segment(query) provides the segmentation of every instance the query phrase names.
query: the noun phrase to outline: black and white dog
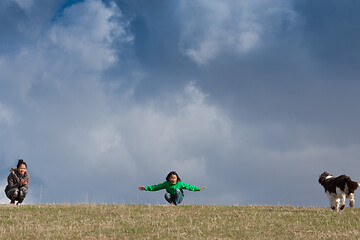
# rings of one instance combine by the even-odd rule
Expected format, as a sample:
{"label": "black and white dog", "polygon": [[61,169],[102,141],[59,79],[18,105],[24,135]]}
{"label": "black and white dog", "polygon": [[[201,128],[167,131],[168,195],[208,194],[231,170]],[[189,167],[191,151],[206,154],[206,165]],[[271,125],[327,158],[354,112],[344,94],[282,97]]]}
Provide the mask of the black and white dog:
{"label": "black and white dog", "polygon": [[[348,198],[349,200],[349,207],[353,207],[355,202],[354,197],[354,192],[360,185],[360,183],[351,180],[350,176],[343,175],[336,177],[334,177],[327,172],[323,172],[319,177],[318,181],[324,188],[326,194],[330,201],[330,206],[334,211],[343,210],[345,206],[345,199]],[[341,206],[340,204],[341,200]],[[339,206],[340,205],[340,209]]]}

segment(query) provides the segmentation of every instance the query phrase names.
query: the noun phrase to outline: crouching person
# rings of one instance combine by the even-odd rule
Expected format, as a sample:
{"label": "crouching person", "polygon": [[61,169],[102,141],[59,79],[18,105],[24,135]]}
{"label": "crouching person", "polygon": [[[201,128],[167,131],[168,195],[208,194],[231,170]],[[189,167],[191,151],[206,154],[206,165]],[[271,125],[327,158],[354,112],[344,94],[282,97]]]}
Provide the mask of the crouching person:
{"label": "crouching person", "polygon": [[10,204],[14,205],[16,200],[17,202],[18,200],[17,205],[21,205],[27,194],[29,183],[29,179],[30,179],[29,175],[27,171],[27,164],[21,159],[19,159],[18,163],[16,168],[12,168],[9,175],[7,180],[8,184],[5,189],[6,196],[11,200]]}

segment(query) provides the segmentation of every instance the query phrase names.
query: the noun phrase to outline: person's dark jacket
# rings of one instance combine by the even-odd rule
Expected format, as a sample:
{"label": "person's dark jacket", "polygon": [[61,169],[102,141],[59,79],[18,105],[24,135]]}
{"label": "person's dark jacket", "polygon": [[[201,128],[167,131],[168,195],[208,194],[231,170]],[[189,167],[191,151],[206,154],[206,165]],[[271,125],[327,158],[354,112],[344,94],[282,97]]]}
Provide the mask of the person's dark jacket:
{"label": "person's dark jacket", "polygon": [[[24,187],[28,188],[29,186],[29,182],[30,178],[27,170],[22,176],[19,172],[17,168],[12,168],[10,171],[10,173],[7,180],[8,182],[8,184],[5,189],[5,192],[13,188],[19,188]],[[26,180],[28,184],[22,185],[21,180]]]}

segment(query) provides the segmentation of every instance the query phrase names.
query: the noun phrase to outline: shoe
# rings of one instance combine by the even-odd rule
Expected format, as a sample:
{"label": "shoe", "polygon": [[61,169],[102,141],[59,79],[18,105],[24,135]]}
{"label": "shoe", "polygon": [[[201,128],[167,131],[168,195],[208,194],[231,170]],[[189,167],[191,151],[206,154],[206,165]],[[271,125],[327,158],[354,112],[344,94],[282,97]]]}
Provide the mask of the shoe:
{"label": "shoe", "polygon": [[10,205],[15,205],[15,201],[13,200],[11,200]]}
{"label": "shoe", "polygon": [[20,202],[19,202],[15,205],[20,206],[23,204]]}

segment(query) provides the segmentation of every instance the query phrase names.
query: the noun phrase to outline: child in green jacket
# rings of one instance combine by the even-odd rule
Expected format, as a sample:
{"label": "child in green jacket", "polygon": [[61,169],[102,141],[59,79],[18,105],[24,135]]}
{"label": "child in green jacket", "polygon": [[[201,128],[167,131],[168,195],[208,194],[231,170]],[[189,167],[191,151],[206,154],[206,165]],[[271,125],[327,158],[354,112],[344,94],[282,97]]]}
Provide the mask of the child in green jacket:
{"label": "child in green jacket", "polygon": [[183,189],[186,189],[192,191],[199,191],[203,190],[206,186],[201,187],[201,188],[191,185],[183,183],[178,175],[174,170],[167,175],[166,180],[166,181],[157,185],[145,186],[141,186],[140,185],[139,190],[144,191],[157,191],[162,189],[166,189],[167,193],[165,194],[165,198],[170,204],[174,204],[177,205],[181,203],[183,199],[184,196]]}

